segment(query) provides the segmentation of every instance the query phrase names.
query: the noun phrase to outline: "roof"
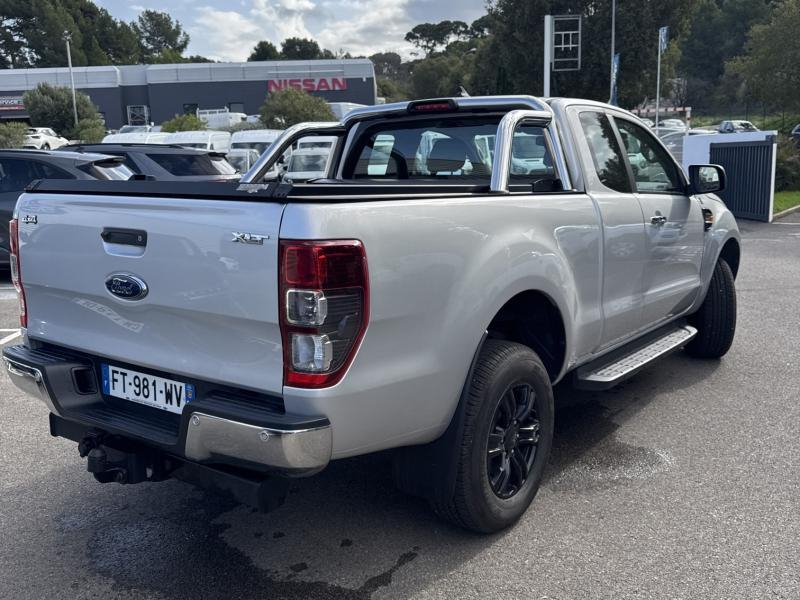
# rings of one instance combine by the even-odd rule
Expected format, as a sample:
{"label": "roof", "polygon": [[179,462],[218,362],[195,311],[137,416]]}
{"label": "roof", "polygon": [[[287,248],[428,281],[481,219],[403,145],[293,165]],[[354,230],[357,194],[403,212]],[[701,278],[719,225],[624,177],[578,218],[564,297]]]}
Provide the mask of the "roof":
{"label": "roof", "polygon": [[85,150],[98,153],[107,152],[128,152],[133,151],[150,152],[157,151],[161,153],[202,154],[208,154],[206,150],[190,148],[176,144],[156,144],[134,143],[115,143],[78,144],[72,144],[67,146],[63,146],[67,151],[60,149],[54,152],[62,152],[66,154],[73,153],[80,153],[84,155]]}
{"label": "roof", "polygon": [[0,149],[0,156],[5,155],[13,155],[39,157],[42,158],[49,157],[59,159],[63,159],[72,160],[80,162],[93,162],[115,157],[99,153],[84,153],[72,151],[54,150],[16,149]]}
{"label": "roof", "polygon": [[[314,77],[375,78],[373,63],[368,59],[331,59],[304,61],[253,61],[238,63],[187,63],[171,64],[73,67],[75,86],[82,89],[183,82],[241,81],[262,81],[266,80]],[[42,82],[63,86],[70,86],[69,68],[65,67],[52,68],[0,69],[0,91],[16,91],[33,89]]]}

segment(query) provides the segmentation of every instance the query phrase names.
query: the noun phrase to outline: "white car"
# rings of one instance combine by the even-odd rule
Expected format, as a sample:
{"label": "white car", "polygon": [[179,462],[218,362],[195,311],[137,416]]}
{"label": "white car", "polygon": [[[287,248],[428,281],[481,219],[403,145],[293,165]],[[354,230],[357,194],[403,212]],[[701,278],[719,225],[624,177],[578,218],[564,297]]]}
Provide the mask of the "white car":
{"label": "white car", "polygon": [[70,143],[66,138],[59,136],[50,128],[35,127],[37,128],[28,128],[25,140],[23,146],[25,148],[32,148],[44,150],[55,149]]}
{"label": "white car", "polygon": [[297,182],[320,178],[324,177],[330,155],[330,151],[326,149],[319,149],[307,148],[293,151],[288,161],[285,174],[283,179]]}

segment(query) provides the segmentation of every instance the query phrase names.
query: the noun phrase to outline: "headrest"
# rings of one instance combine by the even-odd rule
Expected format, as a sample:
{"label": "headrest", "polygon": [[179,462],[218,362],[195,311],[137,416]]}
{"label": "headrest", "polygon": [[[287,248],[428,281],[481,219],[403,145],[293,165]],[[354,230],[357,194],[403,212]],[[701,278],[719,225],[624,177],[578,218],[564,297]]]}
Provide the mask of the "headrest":
{"label": "headrest", "polygon": [[469,154],[469,148],[464,142],[458,139],[450,138],[440,138],[435,141],[426,162],[428,170],[432,173],[457,171],[463,168]]}

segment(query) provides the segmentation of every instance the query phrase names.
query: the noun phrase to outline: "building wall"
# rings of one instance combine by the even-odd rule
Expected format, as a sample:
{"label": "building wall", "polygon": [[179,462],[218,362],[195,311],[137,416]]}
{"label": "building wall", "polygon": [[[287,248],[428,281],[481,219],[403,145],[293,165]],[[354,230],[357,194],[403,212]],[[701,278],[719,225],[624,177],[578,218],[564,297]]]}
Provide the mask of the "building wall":
{"label": "building wall", "polygon": [[[148,105],[150,110],[150,120],[157,124],[184,112],[184,105],[197,105],[201,109],[223,108],[232,103],[242,103],[246,114],[257,114],[269,91],[289,87],[303,89],[332,102],[352,102],[362,104],[374,104],[376,97],[374,70],[369,60],[352,60],[310,61],[278,61],[243,63],[217,63],[162,65],[140,65],[93,67],[78,67],[74,68],[76,89],[88,95],[104,115],[108,128],[118,128],[127,123],[127,105]],[[24,119],[29,116],[16,100],[41,81],[57,85],[69,85],[69,73],[67,68],[0,70],[0,119]]]}

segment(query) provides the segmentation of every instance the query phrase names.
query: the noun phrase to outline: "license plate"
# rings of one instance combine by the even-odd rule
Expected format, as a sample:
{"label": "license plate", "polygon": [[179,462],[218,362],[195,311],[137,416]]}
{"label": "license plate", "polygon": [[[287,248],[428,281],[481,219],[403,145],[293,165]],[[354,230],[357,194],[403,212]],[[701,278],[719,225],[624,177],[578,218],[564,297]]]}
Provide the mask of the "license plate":
{"label": "license plate", "polygon": [[135,402],[174,413],[181,414],[186,404],[192,401],[195,397],[195,390],[193,385],[140,372],[107,364],[102,364],[103,391],[107,395]]}

